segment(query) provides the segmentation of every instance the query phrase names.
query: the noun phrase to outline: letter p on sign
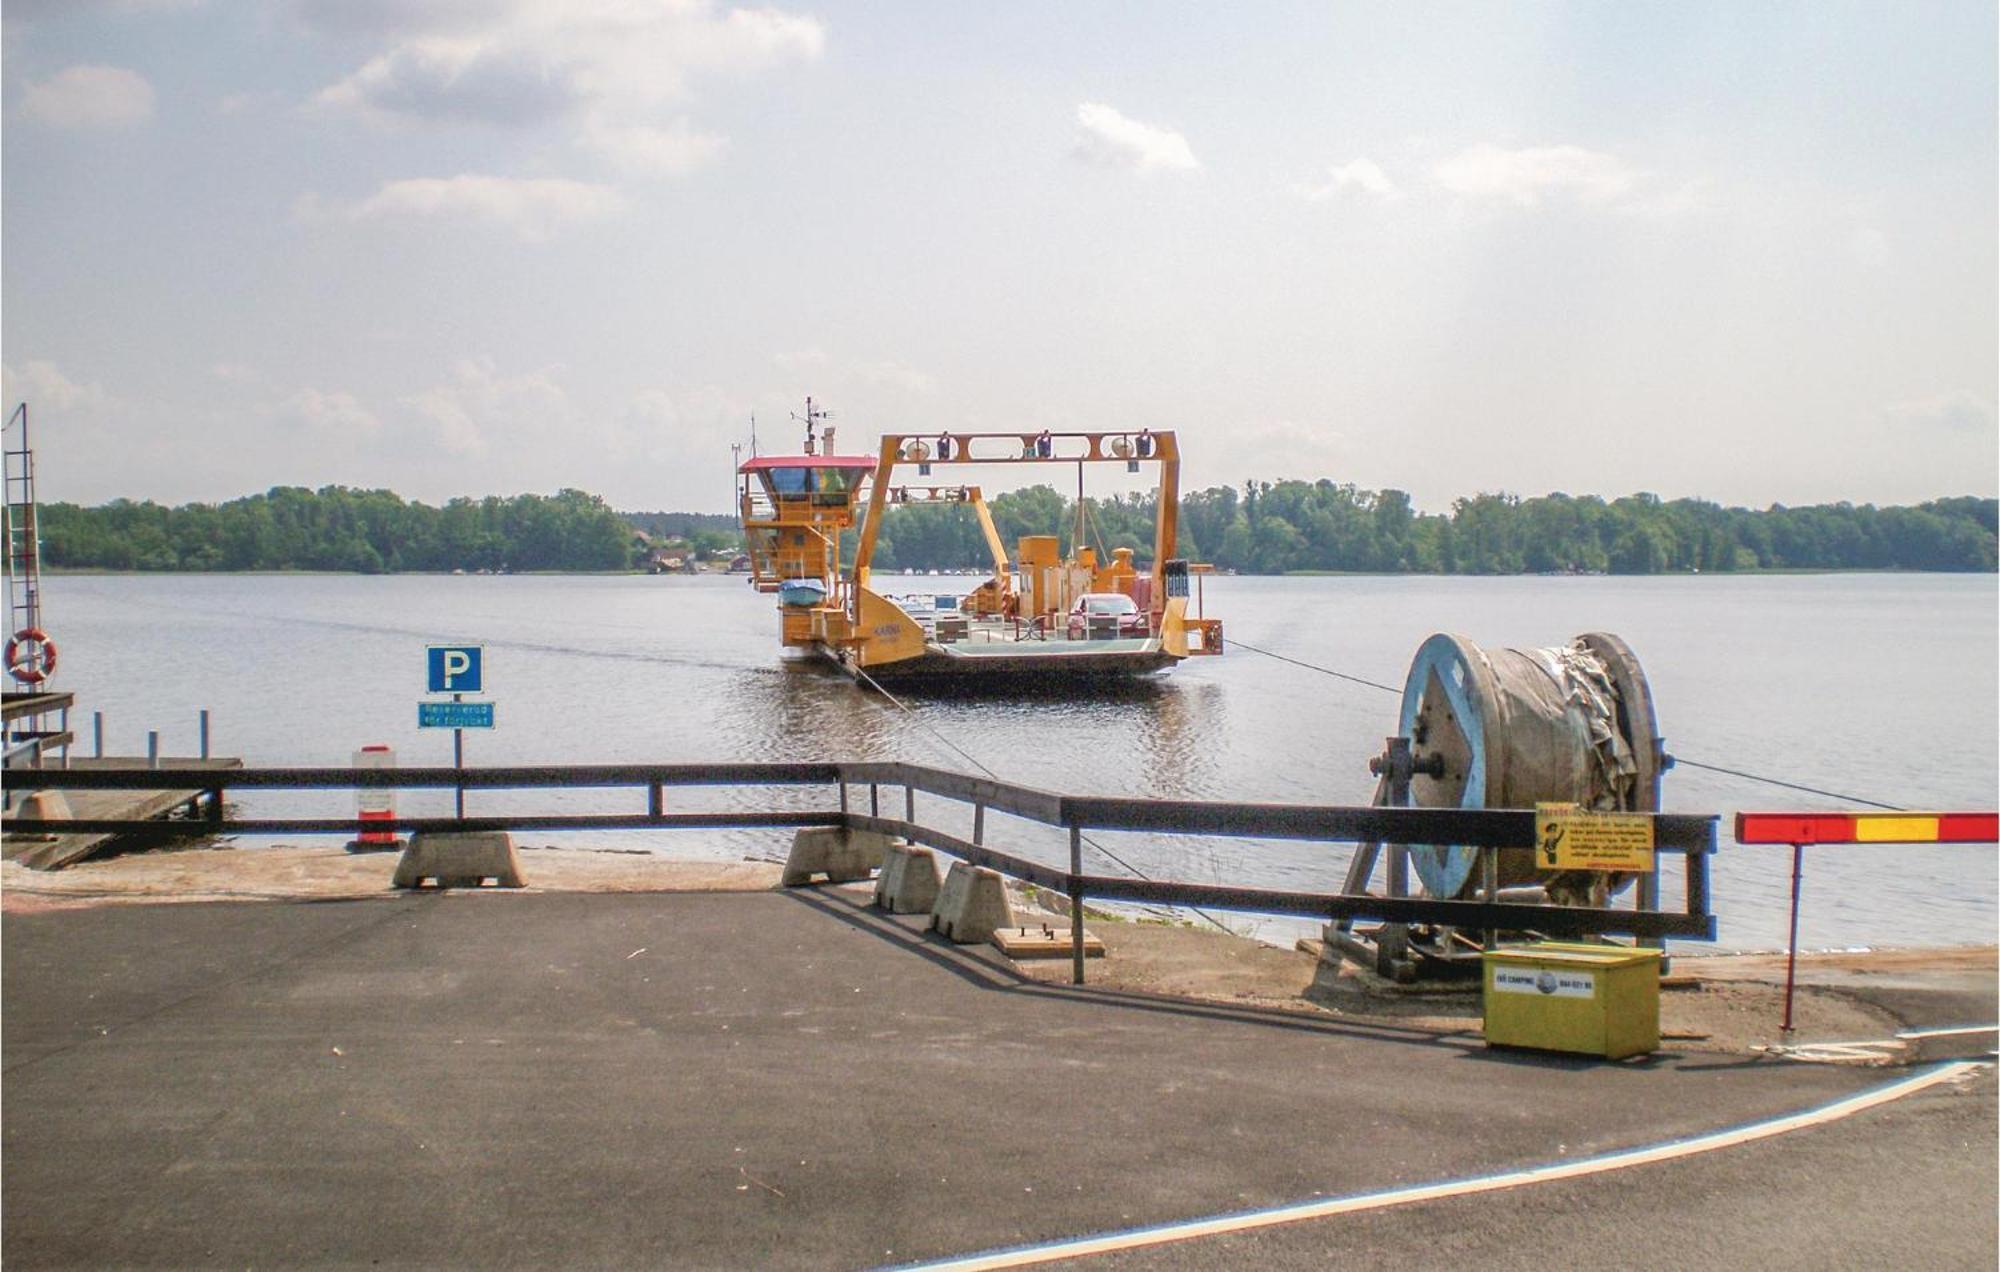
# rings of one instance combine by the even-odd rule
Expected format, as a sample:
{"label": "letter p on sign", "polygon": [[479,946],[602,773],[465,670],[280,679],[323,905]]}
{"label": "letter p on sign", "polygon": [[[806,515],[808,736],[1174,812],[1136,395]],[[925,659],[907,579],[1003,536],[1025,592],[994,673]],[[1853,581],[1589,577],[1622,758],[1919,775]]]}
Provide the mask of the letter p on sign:
{"label": "letter p on sign", "polygon": [[428,691],[434,693],[478,693],[483,691],[482,662],[482,648],[477,646],[430,646],[427,651]]}

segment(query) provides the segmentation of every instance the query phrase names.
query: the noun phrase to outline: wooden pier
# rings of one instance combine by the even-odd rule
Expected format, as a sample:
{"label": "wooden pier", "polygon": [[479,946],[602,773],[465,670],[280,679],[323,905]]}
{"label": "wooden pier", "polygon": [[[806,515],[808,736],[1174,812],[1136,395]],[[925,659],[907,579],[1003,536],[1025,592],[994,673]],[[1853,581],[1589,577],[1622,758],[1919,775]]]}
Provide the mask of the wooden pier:
{"label": "wooden pier", "polygon": [[[206,792],[200,789],[122,790],[72,790],[63,792],[72,816],[80,820],[105,819],[150,820],[165,817],[180,809],[193,811]],[[0,835],[0,856],[38,870],[59,870],[100,853],[123,836],[100,832],[41,836],[18,835],[8,832]],[[70,770],[143,770],[150,766],[146,756],[111,756],[68,759]],[[160,757],[158,767],[174,769],[232,770],[244,767],[241,758]],[[35,788],[34,770],[15,769],[8,772],[9,816],[21,797]]]}
{"label": "wooden pier", "polygon": [[32,744],[33,749],[43,754],[64,750],[76,740],[69,727],[68,714],[74,705],[75,694],[68,692],[8,690],[0,698],[0,720],[4,725],[9,767],[14,765],[13,751],[23,744]]}

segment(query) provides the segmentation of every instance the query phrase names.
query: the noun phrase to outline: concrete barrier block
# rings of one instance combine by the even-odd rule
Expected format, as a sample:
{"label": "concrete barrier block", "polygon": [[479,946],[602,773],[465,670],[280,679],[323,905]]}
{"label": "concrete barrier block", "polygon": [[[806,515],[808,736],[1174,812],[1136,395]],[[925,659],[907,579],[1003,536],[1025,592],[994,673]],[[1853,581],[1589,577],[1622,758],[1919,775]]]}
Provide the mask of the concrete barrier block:
{"label": "concrete barrier block", "polygon": [[514,888],[525,886],[512,838],[507,832],[481,831],[477,832],[421,832],[412,836],[398,863],[393,879],[393,887],[407,889],[420,887],[425,879],[433,879],[439,888],[480,886],[487,877],[495,880],[496,886]]}
{"label": "concrete barrier block", "polygon": [[1016,925],[1002,876],[994,870],[959,861],[952,864],[933,909],[930,927],[957,944],[985,943],[992,940],[996,931]]}
{"label": "concrete barrier block", "polygon": [[874,905],[897,914],[926,913],[932,911],[940,891],[940,882],[934,854],[926,847],[908,844],[892,844],[887,850],[875,892]]}
{"label": "concrete barrier block", "polygon": [[782,886],[802,886],[812,883],[815,875],[824,875],[827,883],[842,883],[868,879],[873,870],[882,865],[891,839],[878,832],[845,829],[841,827],[814,827],[797,830],[781,879]]}
{"label": "concrete barrier block", "polygon": [[[64,793],[59,790],[35,790],[20,796],[12,815],[17,818],[39,820],[71,820],[73,813]],[[56,839],[55,834],[13,835],[10,831],[10,837],[37,842],[49,842]]]}

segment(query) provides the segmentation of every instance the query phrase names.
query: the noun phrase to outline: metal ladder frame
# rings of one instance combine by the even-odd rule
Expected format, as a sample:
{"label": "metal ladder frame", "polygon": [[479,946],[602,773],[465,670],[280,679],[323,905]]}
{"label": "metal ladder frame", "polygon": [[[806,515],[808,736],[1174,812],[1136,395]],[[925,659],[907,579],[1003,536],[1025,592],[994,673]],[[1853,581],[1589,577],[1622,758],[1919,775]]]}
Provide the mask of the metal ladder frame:
{"label": "metal ladder frame", "polygon": [[34,480],[34,463],[29,441],[29,420],[27,402],[21,402],[9,416],[5,427],[10,432],[18,422],[20,431],[18,447],[8,446],[4,452],[4,474],[6,565],[8,580],[8,633],[41,626],[40,547]]}

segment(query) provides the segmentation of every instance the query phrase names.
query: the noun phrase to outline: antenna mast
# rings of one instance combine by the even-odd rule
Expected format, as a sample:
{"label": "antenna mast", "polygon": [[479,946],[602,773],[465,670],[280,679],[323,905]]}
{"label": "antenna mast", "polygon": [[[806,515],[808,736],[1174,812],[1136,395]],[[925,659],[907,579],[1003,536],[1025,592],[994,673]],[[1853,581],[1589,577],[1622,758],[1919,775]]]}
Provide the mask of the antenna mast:
{"label": "antenna mast", "polygon": [[[804,416],[793,414],[792,419],[804,423],[806,431],[804,451],[809,456],[815,453],[815,427],[832,418],[834,413],[814,404],[813,397],[807,396]],[[827,433],[830,447],[832,429],[828,429]]]}

